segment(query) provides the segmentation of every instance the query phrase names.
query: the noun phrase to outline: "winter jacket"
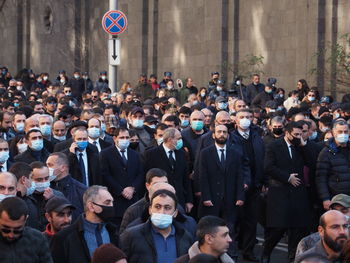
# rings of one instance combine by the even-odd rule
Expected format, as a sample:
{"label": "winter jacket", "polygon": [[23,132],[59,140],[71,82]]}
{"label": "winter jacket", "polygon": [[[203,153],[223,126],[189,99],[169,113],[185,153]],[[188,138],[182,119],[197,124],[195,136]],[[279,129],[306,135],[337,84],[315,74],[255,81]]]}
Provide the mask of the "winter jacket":
{"label": "winter jacket", "polygon": [[333,139],[331,139],[326,143],[326,147],[322,149],[318,157],[316,169],[316,183],[319,196],[321,200],[330,200],[334,196],[341,193],[345,194],[350,195],[350,168],[349,170],[350,162],[350,144],[348,143],[347,147],[343,149],[341,147],[337,147]]}

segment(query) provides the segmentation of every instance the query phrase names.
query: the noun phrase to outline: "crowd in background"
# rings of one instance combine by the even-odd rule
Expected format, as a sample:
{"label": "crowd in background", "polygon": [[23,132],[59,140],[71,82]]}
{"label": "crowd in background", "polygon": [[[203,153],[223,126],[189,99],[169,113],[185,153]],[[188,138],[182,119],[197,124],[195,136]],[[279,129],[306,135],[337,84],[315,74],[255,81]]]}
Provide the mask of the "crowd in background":
{"label": "crowd in background", "polygon": [[[165,72],[161,80],[155,75],[140,74],[137,83],[125,82],[116,93],[109,88],[107,71],[100,72],[97,80],[93,81],[87,72],[74,71],[70,76],[62,69],[54,78],[47,73],[37,74],[31,70],[23,69],[14,76],[3,66],[0,73],[0,262],[120,262],[165,263],[178,262],[238,262],[240,258],[253,262],[272,262],[271,253],[281,239],[288,242],[288,262],[350,262],[349,220],[350,212],[350,151],[349,140],[350,94],[345,94],[341,101],[320,93],[317,87],[309,87],[305,79],[298,80],[295,87],[285,87],[271,76],[264,84],[256,73],[248,81],[238,77],[231,83],[224,82],[219,72],[212,72],[206,87],[197,87],[191,77],[174,79],[171,72]],[[258,256],[255,251],[258,223],[264,231],[263,252]]]}

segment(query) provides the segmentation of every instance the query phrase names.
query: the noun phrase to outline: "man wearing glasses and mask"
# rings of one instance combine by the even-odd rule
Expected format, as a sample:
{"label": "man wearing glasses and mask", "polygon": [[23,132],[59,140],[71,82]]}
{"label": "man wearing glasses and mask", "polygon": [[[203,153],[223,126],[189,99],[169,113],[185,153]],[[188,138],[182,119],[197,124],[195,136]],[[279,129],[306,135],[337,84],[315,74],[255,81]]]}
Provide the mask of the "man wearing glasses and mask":
{"label": "man wearing glasses and mask", "polygon": [[0,203],[0,254],[1,262],[20,262],[53,263],[47,240],[42,234],[41,232],[29,227],[25,227],[25,224],[28,217],[28,208],[25,202],[19,198],[15,197],[8,197]]}

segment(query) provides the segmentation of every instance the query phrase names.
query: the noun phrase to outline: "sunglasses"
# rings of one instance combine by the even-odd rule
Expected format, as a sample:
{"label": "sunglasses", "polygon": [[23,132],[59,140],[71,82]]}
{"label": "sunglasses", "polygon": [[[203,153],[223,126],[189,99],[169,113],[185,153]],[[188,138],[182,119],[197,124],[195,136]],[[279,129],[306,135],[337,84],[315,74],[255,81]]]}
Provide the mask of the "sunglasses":
{"label": "sunglasses", "polygon": [[13,234],[18,235],[23,233],[24,229],[25,228],[18,229],[2,228],[0,228],[0,231],[6,234],[8,234],[12,232]]}

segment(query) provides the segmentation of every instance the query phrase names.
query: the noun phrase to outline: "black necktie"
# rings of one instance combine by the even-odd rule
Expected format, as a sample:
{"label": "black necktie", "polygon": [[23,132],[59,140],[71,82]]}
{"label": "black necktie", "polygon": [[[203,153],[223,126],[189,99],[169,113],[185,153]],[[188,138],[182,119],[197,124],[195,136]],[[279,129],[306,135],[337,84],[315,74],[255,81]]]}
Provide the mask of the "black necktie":
{"label": "black necktie", "polygon": [[172,168],[173,170],[175,166],[175,159],[173,157],[173,151],[169,151],[169,158],[170,164]]}
{"label": "black necktie", "polygon": [[4,171],[3,170],[3,166],[1,164],[0,166],[0,172]]}
{"label": "black necktie", "polygon": [[121,151],[122,161],[123,159],[123,163],[126,167],[127,163],[127,160],[125,154],[125,150],[121,150],[120,153]]}
{"label": "black necktie", "polygon": [[79,165],[82,176],[82,183],[85,185],[87,185],[86,175],[85,171],[85,167],[83,159],[83,153],[79,153]]}
{"label": "black necktie", "polygon": [[97,147],[97,141],[94,141],[93,144],[94,145]]}
{"label": "black necktie", "polygon": [[221,153],[220,161],[222,166],[224,167],[225,165],[225,155],[224,154],[225,150],[224,149],[220,149]]}
{"label": "black necktie", "polygon": [[101,232],[102,232],[102,225],[100,224],[96,227],[95,231],[95,235],[97,243],[97,245],[98,247],[102,245],[103,243]]}

